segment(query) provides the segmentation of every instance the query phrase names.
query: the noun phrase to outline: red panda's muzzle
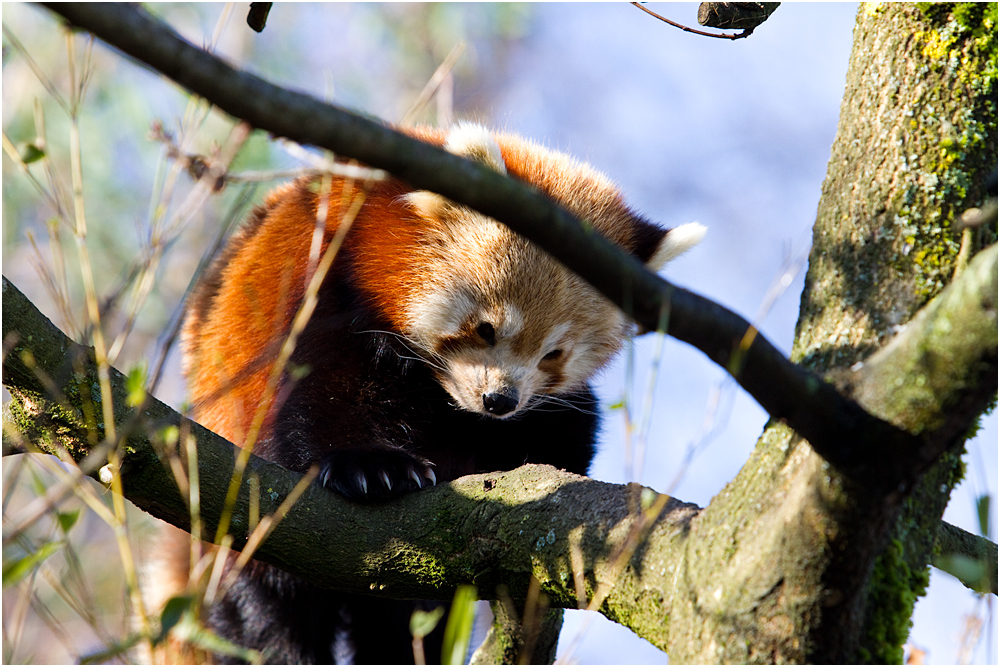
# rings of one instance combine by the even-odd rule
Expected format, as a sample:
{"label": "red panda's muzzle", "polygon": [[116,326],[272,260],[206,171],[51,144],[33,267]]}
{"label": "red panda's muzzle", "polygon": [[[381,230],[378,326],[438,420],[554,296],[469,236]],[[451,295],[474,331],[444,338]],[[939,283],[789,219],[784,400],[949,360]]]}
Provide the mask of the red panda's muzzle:
{"label": "red panda's muzzle", "polygon": [[518,395],[516,390],[512,389],[505,392],[498,392],[484,393],[482,397],[484,409],[489,414],[498,417],[504,416],[516,410],[518,406]]}
{"label": "red panda's muzzle", "polygon": [[537,388],[539,379],[526,367],[515,365],[505,367],[489,363],[483,363],[482,359],[472,360],[467,359],[479,351],[467,351],[466,359],[443,360],[436,378],[455,401],[457,408],[500,420],[511,418],[526,407]]}

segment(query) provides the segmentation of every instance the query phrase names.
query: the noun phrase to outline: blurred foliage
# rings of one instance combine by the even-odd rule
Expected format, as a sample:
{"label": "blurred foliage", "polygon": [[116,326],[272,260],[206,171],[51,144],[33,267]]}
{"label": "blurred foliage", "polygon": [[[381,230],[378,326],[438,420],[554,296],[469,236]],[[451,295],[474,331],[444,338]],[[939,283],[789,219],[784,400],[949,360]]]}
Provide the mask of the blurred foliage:
{"label": "blurred foliage", "polygon": [[[242,186],[228,186],[172,231],[171,222],[193,188],[192,179],[171,161],[162,137],[172,137],[182,153],[204,155],[225,142],[234,120],[207,108],[201,121],[192,123],[199,109],[182,89],[98,43],[81,33],[71,37],[77,77],[86,64],[90,77],[78,117],[88,247],[107,340],[129,331],[115,365],[129,373],[134,400],[140,399],[152,365],[202,255],[241,196]],[[488,120],[479,110],[488,109],[491,89],[503,74],[508,49],[529,32],[531,8],[526,5],[404,4],[277,4],[260,36],[245,26],[245,5],[154,3],[146,7],[195,44],[212,44],[226,60],[273,81],[389,121],[399,120],[447,54],[462,40],[467,47],[454,69],[456,114]],[[137,640],[120,552],[107,518],[113,514],[109,491],[84,478],[87,503],[72,494],[14,538],[8,539],[27,508],[63,481],[66,468],[50,458],[18,456],[4,458],[3,662],[55,663],[122,660]],[[72,334],[89,330],[72,210],[58,214],[22,170],[21,163],[44,189],[57,181],[71,203],[71,118],[66,108],[72,86],[67,31],[45,8],[22,4],[6,4],[3,13],[3,271],[9,278],[64,330]],[[254,131],[234,161],[230,173],[280,171],[257,189],[256,199],[300,164],[265,133]],[[154,529],[154,521],[130,506],[126,515],[129,542],[142,561]],[[176,407],[185,394],[173,353],[164,380],[153,393]],[[151,265],[154,243],[165,232],[169,237],[147,295],[135,297],[141,267]],[[54,276],[64,272],[70,309],[63,311],[44,286],[40,266]],[[419,122],[436,123],[433,103],[419,117]],[[95,501],[106,507],[99,514],[93,510]]]}
{"label": "blurred foliage", "polygon": [[459,665],[465,664],[474,623],[477,597],[477,588],[473,585],[461,585],[456,591],[452,604],[445,630],[442,649],[442,664]]}

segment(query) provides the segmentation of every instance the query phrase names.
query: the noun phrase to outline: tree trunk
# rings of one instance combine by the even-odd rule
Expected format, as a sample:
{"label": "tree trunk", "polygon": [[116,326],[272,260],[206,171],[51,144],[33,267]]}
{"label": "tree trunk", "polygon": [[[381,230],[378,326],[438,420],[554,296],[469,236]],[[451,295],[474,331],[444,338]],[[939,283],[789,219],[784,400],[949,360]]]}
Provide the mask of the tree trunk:
{"label": "tree trunk", "polygon": [[[852,368],[884,344],[963,267],[965,258],[997,240],[996,224],[960,232],[955,224],[965,209],[981,205],[996,181],[997,4],[952,7],[948,5],[868,4],[859,10],[841,117],[820,201],[792,359],[818,372]],[[951,491],[962,475],[961,449],[951,449],[931,468],[904,503],[872,497],[825,463],[791,428],[771,422],[743,470],[694,521],[683,571],[693,594],[673,606],[671,662],[900,662],[915,599],[924,593],[936,530]],[[915,434],[937,427],[948,406],[932,405],[924,412],[882,412],[860,399],[865,408]]]}

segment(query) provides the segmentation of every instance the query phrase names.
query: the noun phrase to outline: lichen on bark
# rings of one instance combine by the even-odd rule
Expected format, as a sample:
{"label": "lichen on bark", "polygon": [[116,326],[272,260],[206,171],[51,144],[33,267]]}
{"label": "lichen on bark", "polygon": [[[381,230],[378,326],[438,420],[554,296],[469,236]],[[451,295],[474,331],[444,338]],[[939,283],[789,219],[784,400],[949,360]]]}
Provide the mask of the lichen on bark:
{"label": "lichen on bark", "polygon": [[[954,223],[965,209],[982,204],[990,191],[989,176],[995,179],[996,149],[997,5],[934,4],[920,5],[870,4],[860,9],[840,120],[814,230],[814,244],[791,358],[819,371],[850,367],[880,347],[952,279],[963,242],[969,255],[997,241],[996,222],[963,234]],[[900,661],[915,600],[924,593],[936,528],[952,490],[962,476],[961,451],[945,453],[904,502],[888,547],[874,566],[865,613],[865,634],[855,659],[863,661]]]}
{"label": "lichen on bark", "polygon": [[[953,224],[964,209],[983,203],[989,186],[986,180],[996,163],[996,9],[957,11],[967,23],[960,23],[946,6],[926,13],[911,5],[887,5],[876,12],[860,9],[841,115],[819,209],[792,359],[818,370],[851,365],[874,351],[950,280],[963,238]],[[971,254],[996,241],[996,223],[970,234]],[[977,16],[980,22],[976,28],[967,22]]]}

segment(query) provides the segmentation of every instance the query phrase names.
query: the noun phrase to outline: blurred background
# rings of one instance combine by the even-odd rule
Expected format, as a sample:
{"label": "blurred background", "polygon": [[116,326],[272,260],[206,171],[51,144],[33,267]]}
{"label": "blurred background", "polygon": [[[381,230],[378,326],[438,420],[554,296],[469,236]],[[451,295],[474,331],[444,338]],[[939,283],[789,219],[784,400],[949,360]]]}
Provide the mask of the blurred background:
{"label": "blurred background", "polygon": [[[270,81],[303,91],[376,118],[441,124],[468,118],[524,135],[589,162],[618,182],[632,207],[669,228],[696,219],[710,229],[704,243],[665,269],[667,277],[748,317],[780,350],[790,351],[813,221],[839,113],[857,5],[785,2],[750,38],[729,42],[683,33],[626,4],[275,4],[262,35],[245,26],[246,4],[151,4],[185,38]],[[225,221],[303,165],[297,152],[254,132],[236,159],[232,171],[248,175],[193,210],[185,210],[192,184],[164,159],[172,146],[201,154],[224,142],[233,124],[227,116],[193,106],[179,87],[83,36],[68,40],[53,15],[38,6],[3,4],[3,273],[67,334],[80,335],[86,321],[78,255],[70,230],[7,152],[28,153],[44,126],[44,159],[28,166],[34,178],[46,183],[45,169],[70,184],[71,134],[78,131],[91,258],[98,295],[109,297],[134,270],[147,277],[148,293],[125,292],[104,328],[121,341],[115,365],[122,370],[153,365],[166,349],[167,332],[199,260]],[[765,412],[701,353],[675,341],[645,335],[600,377],[598,392],[607,410],[593,478],[619,483],[634,480],[704,507],[745,462],[766,420]],[[126,634],[128,604],[118,542],[100,518],[74,497],[55,515],[4,546],[3,660],[9,662],[65,663],[98,653]],[[997,662],[995,601],[972,593],[948,575],[932,569],[928,594],[917,603],[908,655],[928,663]],[[579,664],[667,663],[668,655],[599,615],[568,611],[560,643],[559,658]],[[997,496],[997,419],[994,411],[968,449],[966,481],[953,493],[945,520],[978,534],[977,498]],[[18,456],[3,458],[5,525],[25,504],[59,478],[59,470]],[[155,395],[176,408],[186,400],[178,353],[170,348]],[[8,564],[52,541],[61,548],[30,574],[8,578]],[[130,548],[144,557],[154,521],[133,508],[128,512]],[[694,27],[696,4],[649,4],[649,8]],[[411,108],[444,61],[455,61],[427,105]],[[623,397],[649,436],[627,433]],[[86,82],[82,103],[74,111],[72,88]],[[995,500],[988,510],[995,527]]]}

